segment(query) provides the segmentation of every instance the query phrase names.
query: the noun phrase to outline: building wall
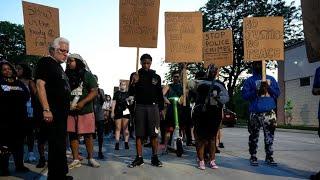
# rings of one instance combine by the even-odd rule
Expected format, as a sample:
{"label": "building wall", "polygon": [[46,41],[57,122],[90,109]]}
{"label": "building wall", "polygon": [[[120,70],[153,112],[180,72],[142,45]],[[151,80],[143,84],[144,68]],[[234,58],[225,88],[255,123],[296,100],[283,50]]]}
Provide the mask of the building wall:
{"label": "building wall", "polygon": [[283,61],[279,61],[278,64],[278,82],[280,90],[280,95],[277,100],[277,123],[280,124],[285,124],[285,113],[284,109],[285,101],[285,90],[284,73],[284,63]]}
{"label": "building wall", "polygon": [[[284,91],[278,100],[278,115],[279,123],[282,123],[285,117],[284,114],[284,103],[290,100],[293,102],[293,108],[292,113],[293,119],[291,123],[294,125],[318,126],[317,114],[318,110],[319,101],[320,97],[312,95],[312,90],[314,75],[316,68],[320,66],[320,62],[312,63],[308,63],[305,46],[302,42],[296,46],[289,48],[285,50],[285,61],[283,62],[284,66],[283,67],[279,61],[278,77],[279,75],[279,84],[282,91]],[[300,86],[300,78],[304,78],[306,77],[310,77],[310,86]]]}
{"label": "building wall", "polygon": [[320,97],[312,95],[312,94],[313,75],[310,79],[311,83],[309,86],[305,86],[301,87],[300,84],[300,79],[290,80],[291,81],[286,81],[285,86],[285,93],[286,91],[285,97],[286,101],[291,100],[293,104],[292,116],[293,118],[291,124],[296,125],[318,126],[317,114],[318,110],[318,106]]}

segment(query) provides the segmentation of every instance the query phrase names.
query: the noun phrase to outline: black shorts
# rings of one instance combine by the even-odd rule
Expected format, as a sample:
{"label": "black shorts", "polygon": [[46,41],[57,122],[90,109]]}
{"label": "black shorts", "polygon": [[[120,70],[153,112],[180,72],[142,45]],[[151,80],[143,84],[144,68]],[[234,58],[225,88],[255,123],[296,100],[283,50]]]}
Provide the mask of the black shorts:
{"label": "black shorts", "polygon": [[148,105],[136,104],[135,115],[135,133],[137,137],[145,137],[149,136],[153,137],[157,137],[159,132],[160,132],[160,114],[159,110],[158,105]]}
{"label": "black shorts", "polygon": [[121,118],[130,119],[130,114],[123,115],[123,113],[115,113],[114,120],[123,119]]}

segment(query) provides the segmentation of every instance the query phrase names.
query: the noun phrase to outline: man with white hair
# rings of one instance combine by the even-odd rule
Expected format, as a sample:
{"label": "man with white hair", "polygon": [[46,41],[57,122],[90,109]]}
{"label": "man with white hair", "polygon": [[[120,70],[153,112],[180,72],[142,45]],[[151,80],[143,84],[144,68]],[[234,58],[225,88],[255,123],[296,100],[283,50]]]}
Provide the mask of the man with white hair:
{"label": "man with white hair", "polygon": [[56,179],[65,180],[73,179],[72,176],[65,176],[68,172],[66,153],[67,120],[70,103],[70,88],[66,74],[60,64],[65,62],[67,59],[69,51],[69,42],[66,38],[58,37],[49,45],[49,56],[41,58],[38,63],[36,70],[36,84],[40,103],[43,110],[42,115],[47,127],[49,151],[48,152],[48,180]]}

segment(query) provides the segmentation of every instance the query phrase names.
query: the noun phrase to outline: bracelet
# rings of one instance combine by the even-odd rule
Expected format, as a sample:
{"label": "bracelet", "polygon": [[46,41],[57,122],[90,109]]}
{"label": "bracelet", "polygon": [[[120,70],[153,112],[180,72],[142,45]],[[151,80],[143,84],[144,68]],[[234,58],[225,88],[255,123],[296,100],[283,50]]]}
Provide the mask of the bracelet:
{"label": "bracelet", "polygon": [[43,111],[48,112],[50,112],[50,109],[48,107],[47,109],[43,109]]}

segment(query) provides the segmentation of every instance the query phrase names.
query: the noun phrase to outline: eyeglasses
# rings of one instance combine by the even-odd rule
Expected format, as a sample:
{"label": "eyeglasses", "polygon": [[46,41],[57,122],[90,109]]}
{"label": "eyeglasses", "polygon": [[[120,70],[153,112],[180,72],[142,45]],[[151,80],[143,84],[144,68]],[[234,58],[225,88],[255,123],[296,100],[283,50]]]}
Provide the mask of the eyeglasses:
{"label": "eyeglasses", "polygon": [[69,52],[69,50],[59,48],[57,49],[60,54],[66,54],[64,53],[68,54]]}

